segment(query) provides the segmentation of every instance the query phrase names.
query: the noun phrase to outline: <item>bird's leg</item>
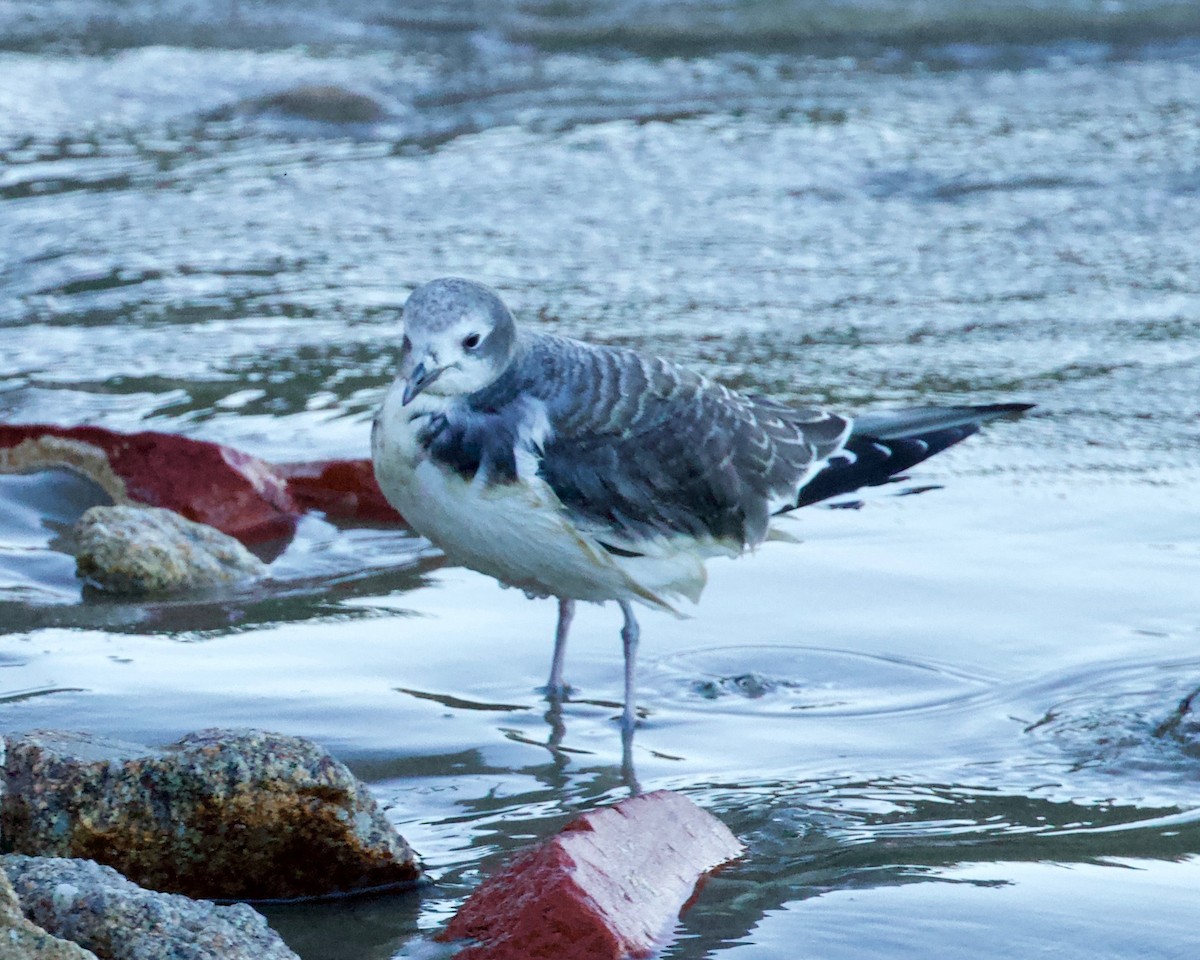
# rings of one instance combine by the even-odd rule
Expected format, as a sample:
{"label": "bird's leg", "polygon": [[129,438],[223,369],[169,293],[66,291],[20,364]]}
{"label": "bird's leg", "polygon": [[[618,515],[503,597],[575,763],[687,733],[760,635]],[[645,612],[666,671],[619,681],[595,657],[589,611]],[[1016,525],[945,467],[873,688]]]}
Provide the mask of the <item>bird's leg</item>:
{"label": "bird's leg", "polygon": [[547,699],[560,700],[566,695],[566,686],[563,680],[563,671],[568,633],[574,615],[575,600],[566,598],[558,598],[559,611],[551,669],[546,691]]}
{"label": "bird's leg", "polygon": [[631,734],[635,725],[636,702],[635,680],[637,647],[640,635],[640,630],[631,605],[626,601],[618,601],[625,619],[621,633],[624,655],[624,707],[622,719],[623,730]]}

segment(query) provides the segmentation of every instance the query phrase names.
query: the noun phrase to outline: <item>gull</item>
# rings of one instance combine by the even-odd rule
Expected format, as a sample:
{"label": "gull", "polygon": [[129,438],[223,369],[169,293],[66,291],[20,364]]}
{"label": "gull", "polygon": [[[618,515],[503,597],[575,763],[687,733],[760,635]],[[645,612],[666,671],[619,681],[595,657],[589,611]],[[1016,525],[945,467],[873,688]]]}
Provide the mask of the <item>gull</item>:
{"label": "gull", "polygon": [[975,432],[983,421],[1029,409],[1028,404],[907,408],[866,414],[858,419],[738,392],[675,364],[628,350],[520,329],[497,293],[471,280],[444,277],[415,288],[403,308],[403,335],[396,376],[372,425],[372,453],[376,477],[385,496],[413,528],[456,562],[538,597],[557,597],[559,610],[547,695],[561,701],[567,637],[577,601],[617,602],[624,616],[624,731],[635,725],[635,659],[640,634],[633,603],[678,613],[677,600],[698,601],[706,579],[705,560],[717,556],[737,556],[767,540],[772,518],[802,506],[884,482]]}

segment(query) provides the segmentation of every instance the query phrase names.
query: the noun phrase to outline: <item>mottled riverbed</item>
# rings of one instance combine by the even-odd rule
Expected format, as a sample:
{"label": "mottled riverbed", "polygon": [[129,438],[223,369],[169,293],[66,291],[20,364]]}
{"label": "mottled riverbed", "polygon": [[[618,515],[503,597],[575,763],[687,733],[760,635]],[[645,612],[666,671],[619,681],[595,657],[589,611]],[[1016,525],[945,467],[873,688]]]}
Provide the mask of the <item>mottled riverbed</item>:
{"label": "mottled riverbed", "polygon": [[[669,355],[736,386],[850,410],[926,402],[1037,402],[1033,415],[998,424],[913,474],[920,497],[878,490],[858,510],[807,509],[783,526],[802,543],[773,543],[746,560],[713,563],[706,599],[688,621],[646,613],[635,769],[642,788],[678,788],[725,820],[750,846],[746,861],[709,882],[665,957],[1113,957],[1189,955],[1200,916],[1200,732],[1178,705],[1200,685],[1200,15],[1191,4],[1153,3],[535,3],[63,3],[0,6],[0,418],[179,431],[280,461],[366,455],[369,421],[390,377],[399,308],[413,285],[441,274],[469,275],[497,286],[528,325]],[[567,667],[577,697],[555,718],[536,694],[548,666],[554,609],[456,567],[405,531],[338,527],[312,516],[272,568],[273,583],[226,599],[130,604],[83,599],[58,534],[97,494],[71,476],[0,477],[0,726],[77,728],[160,744],[208,724],[254,725],[316,738],[369,780],[438,883],[420,894],[272,909],[269,916],[306,960],[427,955],[425,939],[497,860],[581,810],[628,793],[615,718],[620,691],[619,613],[606,607],[581,610]]]}

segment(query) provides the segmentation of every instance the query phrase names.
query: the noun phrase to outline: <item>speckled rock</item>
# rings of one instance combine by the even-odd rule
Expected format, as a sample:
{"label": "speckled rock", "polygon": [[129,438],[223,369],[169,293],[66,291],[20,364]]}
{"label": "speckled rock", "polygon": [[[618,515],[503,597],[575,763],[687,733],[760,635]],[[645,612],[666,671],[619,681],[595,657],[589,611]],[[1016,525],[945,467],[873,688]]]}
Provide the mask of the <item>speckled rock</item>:
{"label": "speckled rock", "polygon": [[206,901],[150,891],[136,885],[111,868],[88,860],[13,856],[0,857],[0,865],[11,880],[24,912],[38,924],[88,949],[77,951],[76,958],[93,957],[93,953],[109,960],[299,960],[259,914],[244,904],[220,907]]}
{"label": "speckled rock", "polygon": [[73,943],[53,936],[26,919],[5,870],[0,869],[0,960],[97,960],[94,954]]}
{"label": "speckled rock", "polygon": [[210,526],[193,522],[168,509],[125,506],[95,506],[85,512],[73,528],[78,576],[91,585],[109,592],[140,595],[221,587],[263,577],[267,567],[235,539]]}
{"label": "speckled rock", "polygon": [[324,749],[304,739],[252,730],[205,730],[191,734],[161,750],[81,734],[41,731],[9,736],[0,803],[0,830],[5,852],[93,859],[113,866],[136,882],[153,889],[219,899],[257,899],[313,896],[415,881],[421,873],[411,849],[379,809],[366,787]]}

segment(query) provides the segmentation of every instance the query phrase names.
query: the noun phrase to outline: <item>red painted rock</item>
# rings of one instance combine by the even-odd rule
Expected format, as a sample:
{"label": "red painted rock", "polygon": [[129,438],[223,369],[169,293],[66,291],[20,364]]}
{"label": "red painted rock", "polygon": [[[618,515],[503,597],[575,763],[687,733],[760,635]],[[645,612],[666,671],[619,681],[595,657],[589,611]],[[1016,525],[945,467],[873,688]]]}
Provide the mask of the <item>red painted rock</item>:
{"label": "red painted rock", "polygon": [[153,431],[124,434],[96,427],[64,427],[31,423],[27,425],[0,425],[0,472],[26,472],[60,466],[83,473],[103,488],[117,505],[140,504],[170,509],[191,520],[209,525],[248,544],[290,537],[300,510],[288,490],[286,481],[271,464],[229,447]]}
{"label": "red painted rock", "polygon": [[660,948],[705,872],[740,855],[744,847],[722,823],[679,794],[660,790],[585,814],[568,824],[558,836],[518,856],[505,869],[487,879],[465,903],[438,939],[447,940],[471,938],[479,942],[458,953],[457,960],[613,960],[648,956]]}
{"label": "red painted rock", "polygon": [[276,468],[287,481],[289,493],[301,508],[321,510],[330,517],[384,523],[399,523],[403,520],[385,498],[376,481],[372,463],[369,459],[337,460],[281,464]]}
{"label": "red painted rock", "polygon": [[42,424],[0,425],[0,472],[27,472],[61,466],[82,473],[103,488],[118,506],[135,504],[170,509],[188,519],[211,526],[247,544],[290,538],[301,511],[320,510],[335,519],[391,524],[404,522],[379,489],[370,459],[331,460],[274,465],[231,447],[154,431],[125,434],[97,427],[64,427]]}

